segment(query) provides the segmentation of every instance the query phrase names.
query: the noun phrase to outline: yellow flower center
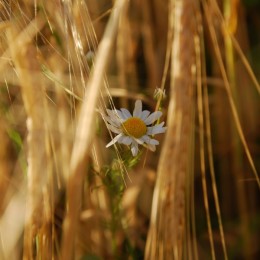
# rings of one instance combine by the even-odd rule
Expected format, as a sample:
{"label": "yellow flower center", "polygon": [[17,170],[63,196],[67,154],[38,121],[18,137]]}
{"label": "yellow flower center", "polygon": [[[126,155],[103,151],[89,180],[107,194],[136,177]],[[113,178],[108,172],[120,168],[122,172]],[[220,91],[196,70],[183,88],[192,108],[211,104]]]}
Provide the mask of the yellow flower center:
{"label": "yellow flower center", "polygon": [[121,126],[124,134],[130,136],[137,138],[139,138],[146,134],[147,130],[147,128],[145,124],[140,118],[135,117],[131,117],[125,121]]}

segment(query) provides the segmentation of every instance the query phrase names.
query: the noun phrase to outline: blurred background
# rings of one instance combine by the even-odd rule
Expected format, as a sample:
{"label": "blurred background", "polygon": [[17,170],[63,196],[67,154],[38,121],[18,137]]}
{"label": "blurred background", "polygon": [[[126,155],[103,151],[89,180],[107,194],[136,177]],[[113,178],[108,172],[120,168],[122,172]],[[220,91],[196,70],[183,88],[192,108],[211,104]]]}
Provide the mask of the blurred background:
{"label": "blurred background", "polygon": [[[0,259],[82,259],[86,260],[111,259],[260,259],[260,197],[259,189],[260,153],[260,85],[260,2],[256,0],[178,0],[82,1],[2,0],[0,4],[0,231]],[[132,113],[136,99],[142,100],[144,109],[151,111],[161,110],[168,129],[167,133],[158,137],[160,145],[154,153],[143,148],[137,157],[133,158],[125,146],[105,148],[111,137],[102,118],[106,108],[126,108]],[[181,179],[184,174],[185,178],[179,190],[167,182],[173,178]],[[173,105],[183,113],[189,113],[188,119],[178,120]],[[180,77],[189,81],[186,86],[178,83],[176,68],[180,64]],[[175,144],[176,127],[181,126],[179,147]],[[178,199],[181,195],[181,203],[173,202],[168,198]],[[181,172],[177,165],[182,163],[185,170]],[[177,239],[170,234],[181,234]],[[182,101],[183,94],[189,97]]]}

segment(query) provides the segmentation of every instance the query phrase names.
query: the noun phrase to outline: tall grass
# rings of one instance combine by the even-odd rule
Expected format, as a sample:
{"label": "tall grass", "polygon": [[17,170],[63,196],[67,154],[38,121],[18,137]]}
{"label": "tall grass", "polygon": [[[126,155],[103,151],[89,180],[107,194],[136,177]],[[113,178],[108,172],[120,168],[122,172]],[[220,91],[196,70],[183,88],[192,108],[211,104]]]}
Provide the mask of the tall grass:
{"label": "tall grass", "polygon": [[[114,1],[78,1],[5,0],[0,3],[0,190],[0,259],[258,259],[260,255],[258,242],[260,225],[259,192],[259,109],[259,46],[257,4],[249,1],[181,0],[159,1],[118,0]],[[144,109],[151,111],[161,110],[167,126],[167,132],[159,136],[160,145],[154,153],[141,146],[139,156],[133,157],[129,147],[120,144],[106,148],[113,135],[107,128],[103,120],[106,110],[123,107],[132,111],[136,99],[142,100]]]}

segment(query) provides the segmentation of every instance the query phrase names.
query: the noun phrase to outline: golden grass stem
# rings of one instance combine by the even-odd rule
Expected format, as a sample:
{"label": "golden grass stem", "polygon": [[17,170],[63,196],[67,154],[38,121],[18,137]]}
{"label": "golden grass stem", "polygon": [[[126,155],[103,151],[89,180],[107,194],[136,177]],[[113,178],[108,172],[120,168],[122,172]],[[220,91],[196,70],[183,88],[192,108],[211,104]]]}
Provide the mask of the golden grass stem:
{"label": "golden grass stem", "polygon": [[259,95],[260,95],[260,85],[250,65],[237,41],[233,35],[230,35],[231,39],[232,39],[233,45],[242,61],[254,84],[257,90]]}
{"label": "golden grass stem", "polygon": [[[127,5],[124,9],[120,19],[118,32],[117,41],[117,53],[116,51],[119,74],[118,79],[120,88],[127,92],[128,92],[127,87],[128,87],[127,80],[127,71],[128,57],[126,52],[125,51],[129,46],[129,39],[130,41],[129,30],[128,12],[128,7]],[[127,100],[125,99],[120,99],[120,103],[121,107],[127,107]]]}
{"label": "golden grass stem", "polygon": [[[187,0],[177,1],[170,1],[169,13],[170,25],[174,35],[171,50],[172,59],[171,70],[171,86],[170,101],[168,111],[168,126],[166,136],[167,142],[164,143],[158,166],[158,175],[154,192],[150,228],[145,253],[145,259],[171,259],[182,259],[185,234],[185,202],[185,184],[191,160],[190,156],[190,152],[192,140],[192,113],[194,106],[192,67],[194,66],[194,45],[193,40],[195,28],[194,12],[195,6],[194,1]],[[183,29],[185,27],[185,34]]]}
{"label": "golden grass stem", "polygon": [[205,154],[204,133],[204,122],[203,105],[202,84],[201,77],[202,73],[201,62],[201,57],[200,42],[198,36],[195,36],[195,40],[194,38],[195,44],[196,57],[197,77],[197,102],[198,112],[199,126],[200,132],[199,130],[200,158],[201,176],[204,202],[206,214],[207,224],[210,244],[211,250],[212,259],[215,260],[216,256],[212,231],[211,219],[210,215],[208,199],[207,184],[206,180],[205,159]]}
{"label": "golden grass stem", "polygon": [[[17,259],[17,253],[15,249],[17,244],[23,233],[24,224],[25,220],[26,208],[25,206],[27,197],[26,192],[27,188],[26,187],[26,182],[24,181],[20,184],[19,189],[10,200],[3,214],[1,214],[0,223],[0,255],[1,259]],[[10,226],[12,228],[10,231]],[[19,216],[19,218],[16,217]]]}
{"label": "golden grass stem", "polygon": [[[173,38],[173,31],[171,27],[169,25],[167,33],[167,45],[166,50],[165,61],[164,65],[162,78],[161,80],[160,89],[163,94],[165,90],[165,85],[168,73],[170,63],[171,59],[171,46]],[[159,108],[161,104],[163,97],[163,95],[159,95],[159,97],[157,101],[155,110],[156,112]],[[170,23],[170,18],[169,21]],[[170,4],[169,5],[170,7]]]}
{"label": "golden grass stem", "polygon": [[[237,52],[243,63],[248,73],[251,78],[256,89],[258,93],[259,95],[260,93],[260,85],[248,61],[239,44],[234,35],[234,25],[231,26],[232,29],[230,31],[230,26],[227,26],[230,24],[226,23],[226,22],[222,14],[216,1],[217,0],[211,0],[212,7],[214,7],[214,10],[217,11],[218,17],[220,18],[221,24],[226,35],[232,40],[233,46]],[[237,7],[237,6],[239,2],[236,0],[233,0],[233,2],[237,2],[232,5]],[[227,3],[230,1],[226,1]]]}
{"label": "golden grass stem", "polygon": [[213,23],[212,18],[210,15],[210,9],[208,5],[205,1],[203,1],[203,5],[204,11],[209,28],[211,39],[213,43],[215,53],[217,60],[223,79],[227,94],[228,99],[236,128],[238,132],[239,136],[240,139],[243,146],[250,165],[252,170],[255,177],[255,179],[260,190],[260,180],[253,160],[244,135],[241,125],[237,110],[236,109],[234,98],[233,98],[230,85],[225,69],[217,39],[215,30],[213,26]]}
{"label": "golden grass stem", "polygon": [[[220,233],[222,246],[224,254],[225,260],[229,259],[228,258],[226,244],[225,240],[224,231],[222,220],[220,207],[217,188],[216,181],[214,166],[213,155],[212,142],[210,124],[210,114],[209,107],[208,92],[207,85],[204,85],[203,90],[204,109],[205,113],[205,126],[206,130],[207,146],[209,162],[210,171],[212,182],[212,187],[215,204],[219,226]],[[204,70],[203,74],[205,74],[205,68],[202,70]]]}
{"label": "golden grass stem", "polygon": [[73,252],[75,240],[77,221],[79,214],[79,206],[81,190],[83,179],[86,173],[87,157],[90,147],[92,141],[94,120],[98,95],[104,81],[104,73],[109,60],[109,56],[117,30],[119,18],[123,9],[127,2],[124,0],[117,0],[115,3],[103,37],[100,43],[96,57],[93,72],[90,76],[85,97],[82,105],[76,130],[75,139],[72,152],[72,156],[70,166],[70,175],[68,181],[68,211],[64,223],[63,229],[64,233],[62,245],[62,259],[73,259]]}
{"label": "golden grass stem", "polygon": [[[233,34],[231,30],[226,30],[233,26],[229,24],[232,23],[232,17],[236,16],[237,8],[234,9],[234,5],[232,5],[230,1],[224,0],[224,17],[227,28],[224,28],[223,34],[224,34],[225,53],[225,57],[227,74],[230,84],[231,91],[235,102],[237,106],[237,110],[241,107],[238,96],[239,94],[236,80],[236,76],[235,59],[232,39],[228,34]],[[250,239],[249,225],[249,221],[247,216],[248,212],[248,208],[246,200],[246,195],[245,184],[244,182],[238,183],[240,182],[235,181],[235,185],[237,193],[237,199],[239,214],[241,218],[241,232],[244,238],[243,249],[244,257],[247,258],[249,257],[250,248],[251,244]],[[231,128],[232,135],[231,140],[233,149],[233,153],[232,168],[234,176],[238,179],[243,179],[243,153],[242,155],[243,150],[239,141],[239,138],[236,133],[236,126],[232,123]]]}
{"label": "golden grass stem", "polygon": [[[40,202],[43,196],[42,191],[46,181],[46,168],[43,166],[46,162],[45,139],[45,127],[43,124],[45,116],[44,101],[44,88],[41,82],[36,82],[31,79],[29,71],[39,68],[37,62],[33,62],[36,58],[36,49],[32,44],[28,44],[32,36],[29,29],[29,38],[27,37],[22,41],[15,41],[18,32],[13,25],[7,33],[8,39],[10,43],[10,51],[20,82],[22,96],[27,115],[28,145],[28,191],[27,206],[25,224],[24,249],[24,259],[32,259],[34,243],[37,233],[42,224],[43,212]],[[22,33],[22,35],[26,35],[27,28],[34,28],[35,33],[35,23],[32,27],[27,27]],[[23,70],[20,68],[27,68],[27,70]],[[34,88],[36,84],[38,88]]]}
{"label": "golden grass stem", "polygon": [[204,110],[205,112],[205,123],[206,127],[207,145],[208,153],[210,172],[212,181],[212,185],[213,193],[217,215],[218,220],[221,239],[222,246],[225,259],[226,260],[228,259],[227,251],[224,232],[223,224],[222,220],[220,207],[216,182],[213,157],[212,145],[211,140],[212,140],[211,136],[210,121],[209,107],[208,92],[206,85],[203,89]]}
{"label": "golden grass stem", "polygon": [[[201,84],[202,90],[198,90],[198,98],[201,98],[203,103],[201,109],[203,109],[205,116],[205,128],[207,145],[209,165],[211,178],[212,182],[212,187],[215,204],[219,227],[222,246],[225,260],[229,259],[228,258],[225,239],[220,208],[218,194],[215,174],[213,158],[212,144],[211,140],[210,117],[209,105],[208,94],[208,85],[207,87],[208,82],[202,80],[206,77],[206,76],[205,49],[203,41],[200,41],[199,45],[201,58],[200,70],[201,80],[198,85]],[[198,30],[201,40],[203,36],[203,28],[204,27],[200,26]],[[199,23],[201,25],[201,17],[202,16],[198,15]],[[204,127],[203,130],[204,133]]]}
{"label": "golden grass stem", "polygon": [[156,60],[156,54],[154,46],[154,42],[152,20],[149,9],[151,5],[149,0],[143,0],[142,3],[142,14],[143,18],[142,29],[142,33],[144,41],[144,53],[148,71],[148,86],[153,89],[157,86],[159,79],[158,72],[158,68]]}
{"label": "golden grass stem", "polygon": [[43,16],[39,14],[30,22],[26,28],[25,28],[9,43],[8,48],[2,55],[0,58],[0,71],[2,71],[6,65],[7,65],[10,60],[10,54],[11,56],[10,50],[11,48],[15,48],[20,49],[27,44],[30,43],[33,38],[43,27],[46,23],[46,22]]}

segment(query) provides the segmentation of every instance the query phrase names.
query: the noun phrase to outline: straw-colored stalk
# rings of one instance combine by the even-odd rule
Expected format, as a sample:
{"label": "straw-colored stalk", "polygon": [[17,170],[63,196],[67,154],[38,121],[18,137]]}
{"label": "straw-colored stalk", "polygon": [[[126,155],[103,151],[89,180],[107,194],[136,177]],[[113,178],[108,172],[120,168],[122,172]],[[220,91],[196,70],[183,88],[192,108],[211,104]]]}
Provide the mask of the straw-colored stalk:
{"label": "straw-colored stalk", "polygon": [[[28,145],[28,153],[27,157],[28,165],[28,192],[26,216],[24,244],[24,259],[33,259],[33,249],[36,236],[42,224],[43,208],[40,202],[43,198],[43,190],[46,177],[46,158],[45,143],[46,141],[44,127],[45,118],[44,107],[44,90],[43,85],[34,78],[31,77],[31,71],[39,70],[39,65],[37,62],[36,53],[36,49],[34,45],[30,44],[30,40],[23,41],[17,40],[18,30],[17,24],[14,24],[14,26],[8,30],[7,34],[9,42],[10,51],[20,82],[22,96],[27,115],[27,125],[28,135],[27,139]],[[37,28],[37,22],[33,25]]]}
{"label": "straw-colored stalk", "polygon": [[[241,233],[244,238],[243,248],[244,247],[243,253],[245,258],[249,259],[250,251],[250,247],[252,243],[250,240],[249,222],[248,213],[248,207],[246,199],[246,186],[244,182],[235,182],[235,188],[237,192],[237,201],[239,213],[241,220]],[[237,106],[238,113],[241,106],[239,96],[239,91],[236,78],[236,74],[235,57],[233,45],[231,37],[228,36],[227,31],[224,30],[225,55],[225,59],[227,72],[227,76],[230,83],[230,88]],[[243,171],[243,147],[239,141],[239,137],[237,134],[236,125],[233,123],[231,126],[231,145],[233,149],[232,158],[232,171],[236,179],[242,179],[244,174]],[[230,34],[234,34],[236,30],[237,26],[237,12],[238,2],[234,1],[231,3],[227,0],[223,2],[224,8],[224,15]]]}
{"label": "straw-colored stalk", "polygon": [[[125,8],[120,19],[119,24],[117,40],[117,47],[116,52],[118,67],[118,81],[121,88],[127,91],[127,57],[128,59],[127,54],[125,50],[129,48],[131,43],[131,39],[130,36],[128,13],[127,14],[128,8]],[[120,99],[121,105],[123,107],[127,107],[127,100],[125,99]]]}
{"label": "straw-colored stalk", "polygon": [[142,33],[144,41],[144,54],[147,68],[148,76],[148,85],[152,88],[157,87],[159,83],[158,78],[159,80],[159,71],[155,53],[154,42],[154,33],[150,8],[151,8],[151,4],[149,0],[146,0],[142,1],[142,14],[143,18],[142,29]]}
{"label": "straw-colored stalk", "polygon": [[90,148],[94,131],[94,120],[96,113],[97,98],[98,98],[100,90],[104,82],[104,73],[109,60],[109,54],[113,45],[113,42],[116,35],[120,15],[127,2],[124,0],[117,0],[113,9],[103,37],[100,43],[92,73],[90,76],[85,97],[81,109],[78,121],[70,166],[70,175],[68,179],[67,194],[68,209],[63,228],[63,238],[61,255],[62,259],[73,259],[76,233],[79,216],[79,211],[81,203],[81,195],[83,184],[83,179],[86,173],[87,158]]}
{"label": "straw-colored stalk", "polygon": [[158,169],[158,175],[154,194],[150,229],[146,249],[145,259],[182,259],[185,230],[185,199],[186,181],[190,172],[190,165],[192,164],[191,151],[192,130],[193,126],[194,92],[194,82],[193,72],[195,67],[194,44],[194,35],[196,27],[195,14],[196,2],[189,0],[172,0],[169,11],[170,19],[170,24],[174,37],[172,44],[171,85],[170,101],[168,111],[168,115],[167,132],[160,159]]}
{"label": "straw-colored stalk", "polygon": [[[10,153],[8,148],[9,146],[9,142],[7,136],[6,127],[6,123],[4,119],[0,119],[0,138],[1,142],[0,151],[0,189],[4,195],[6,191],[9,183],[9,180],[11,171],[9,153]],[[4,207],[4,197],[3,195],[0,199],[0,211],[2,214],[2,211]]]}

